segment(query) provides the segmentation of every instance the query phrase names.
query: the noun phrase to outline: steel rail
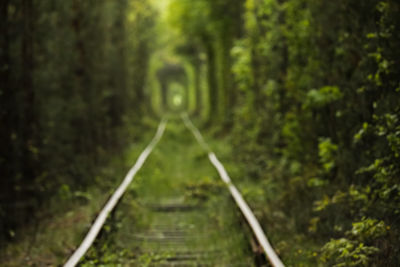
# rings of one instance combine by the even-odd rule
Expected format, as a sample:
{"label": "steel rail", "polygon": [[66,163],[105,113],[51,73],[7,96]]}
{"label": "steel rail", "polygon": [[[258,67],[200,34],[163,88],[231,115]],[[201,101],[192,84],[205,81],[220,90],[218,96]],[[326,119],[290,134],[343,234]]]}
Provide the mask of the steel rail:
{"label": "steel rail", "polygon": [[237,205],[246,219],[255,236],[262,248],[269,261],[273,267],[284,267],[284,265],[272,247],[259,223],[257,219],[252,211],[244,199],[241,194],[234,185],[231,180],[223,165],[218,159],[207,144],[199,131],[191,121],[187,114],[182,114],[182,118],[187,128],[189,128],[199,143],[208,153],[209,159],[214,166],[217,170],[220,176],[223,181],[227,186],[231,194]]}
{"label": "steel rail", "polygon": [[126,190],[136,174],[143,165],[145,161],[154,148],[161,138],[164,132],[167,123],[167,119],[163,119],[160,123],[157,130],[156,134],[148,145],[145,149],[140,155],[135,164],[129,171],[125,177],[123,181],[113,194],[99,214],[91,227],[89,231],[77,250],[76,250],[64,265],[64,267],[73,267],[77,265],[80,260],[91,246],[104,224],[109,214],[115,207],[118,202]]}

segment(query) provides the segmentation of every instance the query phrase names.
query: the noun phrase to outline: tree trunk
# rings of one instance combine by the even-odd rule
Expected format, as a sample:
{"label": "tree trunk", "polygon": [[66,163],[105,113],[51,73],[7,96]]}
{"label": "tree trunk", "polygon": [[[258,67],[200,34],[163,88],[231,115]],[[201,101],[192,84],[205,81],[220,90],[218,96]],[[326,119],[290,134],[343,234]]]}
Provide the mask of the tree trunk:
{"label": "tree trunk", "polygon": [[218,122],[219,108],[218,106],[219,102],[219,97],[217,84],[216,67],[216,63],[215,52],[213,47],[211,43],[207,42],[209,43],[206,43],[207,64],[207,78],[209,94],[209,104],[210,102],[209,111],[209,116],[207,125],[208,124],[214,124],[217,120]]}
{"label": "tree trunk", "polygon": [[34,19],[33,0],[22,0],[22,9],[23,31],[21,51],[22,68],[21,87],[23,94],[23,118],[21,122],[22,130],[23,149],[22,158],[23,177],[29,180],[34,178],[35,174],[35,165],[32,153],[32,148],[34,145],[35,130],[37,122],[35,107],[35,93],[33,81],[34,60],[33,55],[34,51],[33,50],[34,41],[33,37],[34,33]]}

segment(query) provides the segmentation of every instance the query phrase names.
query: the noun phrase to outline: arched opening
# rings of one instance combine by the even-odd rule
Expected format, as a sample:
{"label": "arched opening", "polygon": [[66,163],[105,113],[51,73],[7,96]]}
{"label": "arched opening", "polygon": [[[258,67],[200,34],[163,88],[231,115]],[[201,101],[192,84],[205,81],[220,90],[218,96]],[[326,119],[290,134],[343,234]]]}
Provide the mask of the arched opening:
{"label": "arched opening", "polygon": [[157,78],[160,86],[161,102],[161,110],[164,112],[177,112],[183,111],[187,109],[188,97],[188,80],[186,72],[183,66],[177,64],[165,63],[157,72]]}

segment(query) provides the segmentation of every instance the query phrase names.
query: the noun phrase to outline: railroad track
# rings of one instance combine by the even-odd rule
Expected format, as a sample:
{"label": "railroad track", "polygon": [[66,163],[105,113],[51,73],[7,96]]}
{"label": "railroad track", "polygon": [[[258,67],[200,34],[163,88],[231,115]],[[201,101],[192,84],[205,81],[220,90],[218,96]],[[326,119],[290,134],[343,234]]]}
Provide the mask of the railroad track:
{"label": "railroad track", "polygon": [[[226,170],[206,143],[198,130],[186,115],[182,115],[182,119],[187,128],[191,131],[206,154],[210,162],[206,163],[206,156],[198,170],[210,168],[210,163],[215,167],[223,183],[214,183],[206,184],[206,188],[215,192],[205,196],[191,198],[186,196],[187,189],[185,185],[172,187],[164,193],[156,192],[139,193],[137,206],[133,207],[126,203],[118,204],[126,201],[121,199],[128,190],[132,181],[163,135],[167,124],[167,120],[162,120],[159,125],[155,136],[140,156],[123,181],[101,211],[81,244],[63,266],[68,267],[76,266],[93,245],[101,230],[107,222],[107,218],[114,217],[109,214],[115,214],[117,210],[121,210],[116,217],[120,229],[113,236],[113,247],[115,251],[129,251],[107,263],[111,266],[119,265],[124,266],[256,266],[249,241],[249,235],[252,235],[262,249],[271,266],[284,266],[272,247],[253,213],[239,192],[233,184]],[[238,209],[246,221],[251,232],[243,230],[238,215]],[[183,165],[184,158],[176,159],[176,165]],[[131,224],[135,219],[145,221],[141,223]],[[162,182],[168,184],[167,179]],[[154,181],[155,185],[161,181]],[[126,214],[133,214],[131,218]],[[146,176],[143,180],[147,179],[152,180]],[[161,165],[156,162],[155,166]]]}
{"label": "railroad track", "polygon": [[228,252],[235,248],[242,239],[234,236],[229,236],[230,229],[225,229],[217,226],[209,214],[212,208],[206,205],[196,206],[188,204],[182,199],[162,199],[159,204],[146,206],[147,212],[151,213],[151,222],[137,233],[127,236],[127,241],[132,245],[131,249],[136,251],[136,257],[130,261],[132,266],[141,266],[140,258],[144,256],[151,257],[151,266],[254,266],[252,257],[242,251],[233,255]]}

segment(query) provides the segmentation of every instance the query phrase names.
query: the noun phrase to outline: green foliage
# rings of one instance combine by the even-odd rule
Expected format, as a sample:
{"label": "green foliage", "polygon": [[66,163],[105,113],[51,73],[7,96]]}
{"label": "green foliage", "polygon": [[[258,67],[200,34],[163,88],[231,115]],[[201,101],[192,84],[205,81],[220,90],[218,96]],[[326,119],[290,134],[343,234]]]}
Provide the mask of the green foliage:
{"label": "green foliage", "polygon": [[215,195],[219,195],[226,190],[224,184],[220,181],[215,181],[212,179],[208,177],[207,177],[197,182],[188,183],[185,185],[186,193],[185,191],[185,196],[188,200],[192,199],[201,201],[205,201],[209,198]]}
{"label": "green foliage", "polygon": [[[341,266],[396,265],[398,249],[392,249],[399,236],[399,228],[394,229],[399,211],[399,134],[400,120],[399,96],[400,73],[394,64],[400,57],[398,47],[400,43],[400,21],[395,12],[400,12],[400,4],[391,0],[359,2],[353,1],[341,1],[337,2],[296,0],[282,1],[267,0],[261,1],[247,0],[245,4],[244,19],[245,32],[231,51],[234,61],[232,68],[238,88],[237,95],[242,99],[235,108],[235,126],[232,134],[235,147],[235,158],[248,176],[278,182],[276,201],[280,201],[275,210],[285,210],[288,222],[292,220],[298,233],[311,234],[322,249],[320,264]],[[267,214],[271,213],[270,207],[260,208]],[[344,231],[353,225],[353,233]],[[390,227],[390,235],[385,234],[386,227]],[[273,173],[273,177],[262,173]],[[292,255],[282,255],[291,259]]]}
{"label": "green foliage", "polygon": [[372,241],[385,236],[386,235],[387,227],[382,220],[378,222],[376,219],[364,218],[361,221],[352,223],[352,229],[345,234],[349,238],[332,239],[321,248],[321,261],[332,266],[369,266],[371,263],[372,257],[378,253],[379,249],[373,246],[368,246]]}
{"label": "green foliage", "polygon": [[348,234],[354,238],[356,238],[361,241],[366,243],[382,237],[386,235],[387,229],[387,227],[382,220],[378,222],[376,219],[364,218],[363,217],[362,221],[352,223],[353,227],[352,228]]}
{"label": "green foliage", "polygon": [[338,146],[332,143],[330,138],[320,138],[318,146],[319,150],[319,158],[325,172],[329,172],[335,165],[335,158],[338,148]]}
{"label": "green foliage", "polygon": [[236,43],[234,47],[232,48],[231,53],[232,57],[236,59],[232,67],[232,71],[238,85],[238,89],[245,91],[249,90],[252,86],[254,82],[252,79],[251,70],[251,55],[249,50],[247,47],[246,43],[243,39],[242,41]]}
{"label": "green foliage", "polygon": [[199,71],[199,65],[204,60],[207,70],[206,80],[208,93],[208,105],[202,105],[209,107],[209,112],[208,122],[211,123],[221,122],[228,127],[231,123],[231,119],[233,111],[231,107],[235,105],[236,99],[234,90],[237,86],[233,83],[232,76],[232,60],[230,51],[234,45],[235,38],[239,36],[242,27],[241,23],[242,5],[243,0],[237,1],[233,4],[226,0],[209,0],[192,2],[188,1],[171,0],[168,9],[168,22],[179,32],[181,41],[180,48],[183,55],[190,63],[195,70]]}
{"label": "green foliage", "polygon": [[[279,213],[279,221],[298,236],[312,235],[314,245],[321,248],[321,257],[316,257],[312,248],[305,248],[301,255],[312,255],[314,264],[344,266],[369,265],[398,265],[400,250],[394,243],[399,241],[400,187],[398,179],[400,172],[400,70],[397,63],[400,57],[400,4],[394,0],[347,1],[295,0],[242,0],[238,1],[218,0],[188,1],[170,0],[166,20],[173,31],[169,42],[192,72],[192,82],[207,111],[209,124],[218,127],[217,134],[230,133],[229,139],[234,149],[230,156],[237,162],[242,183],[247,184],[246,194],[265,224],[274,223],[274,212]],[[1,5],[0,26],[0,77],[2,84],[0,92],[1,145],[0,163],[7,181],[2,192],[8,200],[22,200],[33,191],[58,193],[64,199],[75,198],[74,191],[83,189],[91,181],[82,177],[95,177],[95,166],[103,163],[107,154],[120,151],[128,132],[126,124],[131,119],[137,122],[145,111],[146,95],[143,89],[155,36],[163,36],[160,29],[153,31],[155,13],[148,1],[107,1],[94,5],[80,1],[23,1],[7,0]],[[219,192],[218,186],[206,180],[187,186],[188,195],[207,199],[207,191]],[[288,249],[281,256],[301,265],[305,259]],[[2,218],[13,210],[1,205]],[[33,190],[23,191],[26,184],[32,185]],[[3,227],[10,230],[15,222]],[[293,242],[287,238],[282,244]]]}
{"label": "green foliage", "polygon": [[335,101],[340,100],[343,96],[343,95],[337,86],[325,86],[317,90],[313,89],[308,92],[307,95],[305,102],[305,105],[310,108],[320,108],[325,106]]}
{"label": "green foliage", "polygon": [[365,246],[364,244],[349,240],[345,238],[339,239],[333,239],[323,246],[322,251],[321,261],[325,264],[332,266],[338,267],[351,266],[369,266],[370,262],[370,257],[375,254],[379,251],[376,247]]}
{"label": "green foliage", "polygon": [[[0,247],[4,244],[3,239],[10,229],[15,229],[21,223],[29,220],[31,213],[57,193],[62,200],[74,199],[89,200],[84,191],[94,182],[98,172],[98,166],[105,164],[114,153],[120,153],[129,139],[140,132],[140,121],[146,101],[144,87],[151,48],[149,44],[154,37],[151,30],[154,13],[148,1],[104,1],[96,3],[92,1],[40,1],[32,0],[22,1],[8,0],[2,2],[0,20],[0,88],[0,114],[1,140],[0,163],[3,182],[0,191],[0,210],[5,210],[0,219]],[[16,209],[13,203],[30,203]],[[132,132],[132,120],[137,124]],[[82,192],[81,196],[73,192]]]}

